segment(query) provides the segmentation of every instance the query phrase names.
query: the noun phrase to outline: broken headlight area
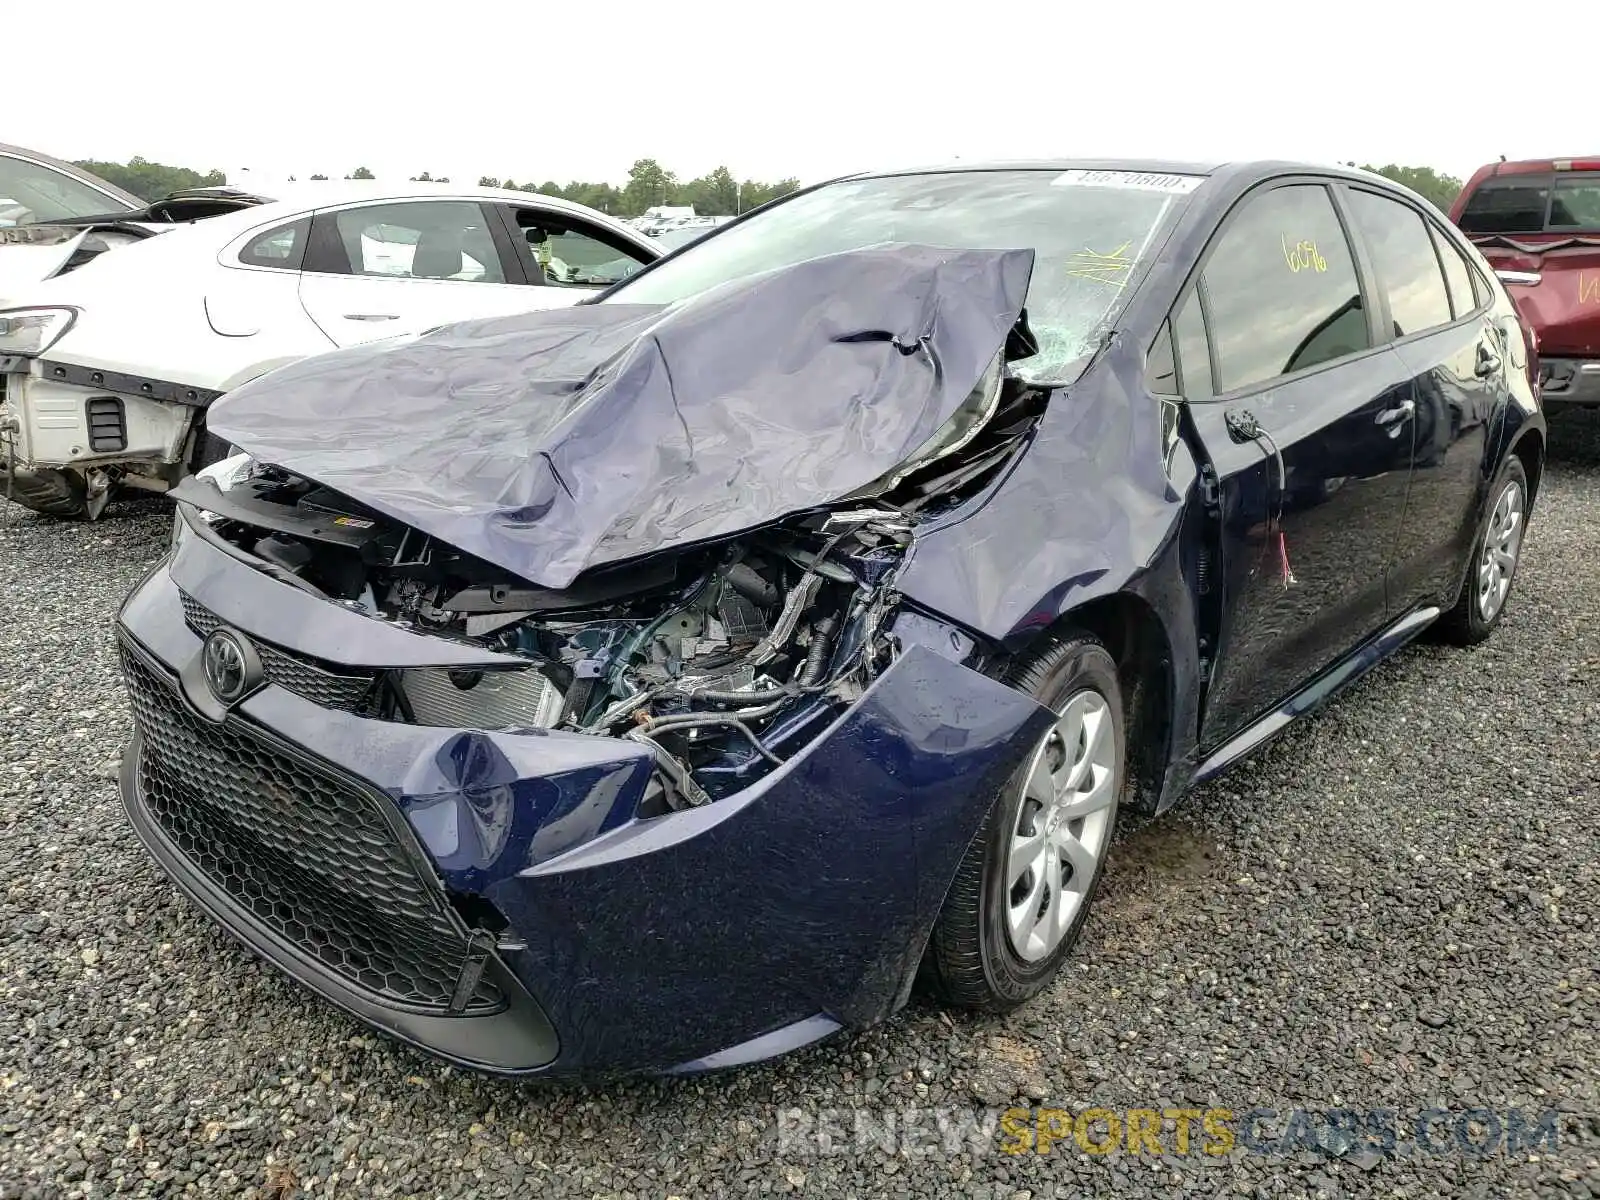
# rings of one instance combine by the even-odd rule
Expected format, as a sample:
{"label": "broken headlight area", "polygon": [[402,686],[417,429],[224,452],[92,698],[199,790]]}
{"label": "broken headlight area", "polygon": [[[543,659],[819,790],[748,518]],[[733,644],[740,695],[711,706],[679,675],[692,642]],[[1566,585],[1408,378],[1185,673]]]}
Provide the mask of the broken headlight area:
{"label": "broken headlight area", "polygon": [[495,730],[558,730],[630,739],[648,748],[659,766],[642,811],[648,815],[704,804],[748,785],[800,749],[857,699],[893,654],[883,627],[896,602],[892,580],[911,538],[911,521],[896,509],[871,505],[812,516],[723,543],[594,571],[561,591],[533,586],[314,484],[267,466],[236,473],[200,515],[212,534],[250,555],[272,574],[412,630],[524,659],[526,670],[395,669],[379,671],[359,711],[369,717],[420,725]]}

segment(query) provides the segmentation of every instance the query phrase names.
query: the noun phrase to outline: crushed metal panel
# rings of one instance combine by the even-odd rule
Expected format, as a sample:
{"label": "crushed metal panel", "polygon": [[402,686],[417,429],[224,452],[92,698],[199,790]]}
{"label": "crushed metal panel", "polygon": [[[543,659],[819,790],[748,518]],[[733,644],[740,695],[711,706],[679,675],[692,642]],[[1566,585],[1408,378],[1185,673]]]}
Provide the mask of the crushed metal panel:
{"label": "crushed metal panel", "polygon": [[302,475],[542,586],[561,589],[586,569],[666,548],[725,536],[841,499],[879,479],[926,446],[967,399],[1020,316],[1033,264],[1032,250],[980,251],[892,245],[828,256],[725,285],[674,307],[601,304],[457,324],[420,337],[338,351],[283,368],[231,392],[209,410],[209,430],[263,460]]}

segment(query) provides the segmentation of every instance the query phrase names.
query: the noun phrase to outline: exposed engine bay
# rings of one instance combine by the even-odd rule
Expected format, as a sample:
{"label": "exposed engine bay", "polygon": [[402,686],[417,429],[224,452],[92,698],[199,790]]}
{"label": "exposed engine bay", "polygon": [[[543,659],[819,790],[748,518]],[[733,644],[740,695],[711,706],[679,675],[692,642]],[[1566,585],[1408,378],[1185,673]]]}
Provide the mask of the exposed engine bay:
{"label": "exposed engine bay", "polygon": [[541,588],[303,477],[241,458],[180,485],[174,496],[196,510],[209,535],[244,551],[268,573],[322,597],[422,632],[527,660],[527,670],[453,671],[415,668],[382,672],[362,715],[415,724],[488,729],[550,729],[631,739],[648,747],[658,763],[651,800],[658,812],[697,806],[747,786],[817,736],[859,696],[896,653],[884,627],[900,601],[892,583],[919,522],[968,498],[992,481],[1032,432],[1049,393],[1004,377],[996,364],[956,419],[921,453],[873,487],[834,506],[722,541],[590,570],[564,589]]}

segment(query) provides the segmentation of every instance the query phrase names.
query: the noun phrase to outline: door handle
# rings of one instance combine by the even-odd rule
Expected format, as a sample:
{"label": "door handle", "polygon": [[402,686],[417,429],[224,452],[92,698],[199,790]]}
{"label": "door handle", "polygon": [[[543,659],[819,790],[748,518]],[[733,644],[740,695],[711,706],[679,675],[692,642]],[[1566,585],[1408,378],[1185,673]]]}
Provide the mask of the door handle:
{"label": "door handle", "polygon": [[344,319],[358,321],[383,321],[399,319],[399,314],[367,313],[348,313],[342,315]]}
{"label": "door handle", "polygon": [[1413,416],[1415,409],[1415,401],[1409,398],[1400,402],[1394,407],[1383,410],[1376,415],[1375,421],[1376,425],[1392,427],[1388,431],[1391,438],[1399,435],[1401,424]]}
{"label": "door handle", "polygon": [[1501,358],[1487,345],[1480,343],[1478,350],[1475,373],[1478,378],[1486,378],[1498,372],[1502,363]]}

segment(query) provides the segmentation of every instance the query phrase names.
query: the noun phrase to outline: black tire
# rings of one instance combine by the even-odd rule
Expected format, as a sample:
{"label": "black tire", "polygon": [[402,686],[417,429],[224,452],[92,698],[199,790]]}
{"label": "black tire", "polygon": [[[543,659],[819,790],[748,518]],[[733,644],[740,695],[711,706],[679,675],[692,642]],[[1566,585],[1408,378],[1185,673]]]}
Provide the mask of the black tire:
{"label": "black tire", "polygon": [[80,476],[64,471],[46,470],[24,474],[14,479],[0,480],[0,496],[6,496],[15,503],[40,514],[63,519],[84,519],[89,516],[84,483]]}
{"label": "black tire", "polygon": [[[1032,963],[1017,954],[1006,929],[1008,898],[1006,868],[1009,846],[1024,802],[1023,787],[1031,764],[1027,760],[1005,786],[958,869],[932,933],[923,963],[923,981],[937,998],[953,1006],[993,1013],[1008,1012],[1036,996],[1051,983],[1078,937],[1089,912],[1101,872],[1097,869],[1083,901],[1054,951]],[[1116,663],[1096,637],[1070,630],[1051,637],[1045,645],[1000,677],[1003,681],[1059,711],[1073,695],[1091,687],[1103,697],[1112,720],[1116,775],[1104,844],[1109,845],[1127,778],[1127,750],[1122,695]]]}
{"label": "black tire", "polygon": [[1435,628],[1439,639],[1449,644],[1464,647],[1482,643],[1500,623],[1510,601],[1520,560],[1521,538],[1514,558],[1506,594],[1490,617],[1485,617],[1480,604],[1477,583],[1486,540],[1490,533],[1491,520],[1503,494],[1513,485],[1520,489],[1522,500],[1522,529],[1524,538],[1530,509],[1527,474],[1521,460],[1514,454],[1509,454],[1487,493],[1460,592],[1451,609],[1436,622]]}

